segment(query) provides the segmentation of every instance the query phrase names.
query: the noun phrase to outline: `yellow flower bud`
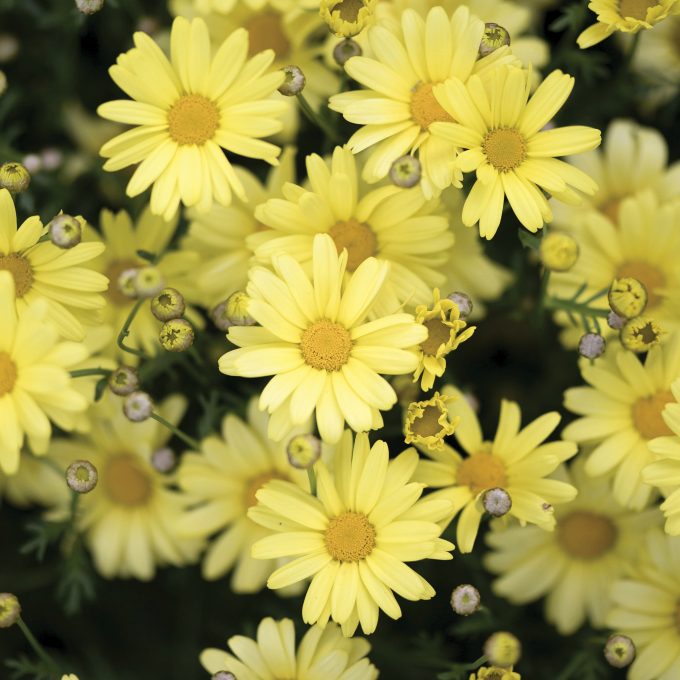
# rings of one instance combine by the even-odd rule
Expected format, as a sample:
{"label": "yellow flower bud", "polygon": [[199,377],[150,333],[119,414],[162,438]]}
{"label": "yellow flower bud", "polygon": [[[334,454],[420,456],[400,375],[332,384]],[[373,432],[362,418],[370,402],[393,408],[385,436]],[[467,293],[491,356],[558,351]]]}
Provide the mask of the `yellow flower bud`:
{"label": "yellow flower bud", "polygon": [[521,656],[521,644],[515,635],[508,632],[498,632],[491,635],[484,644],[484,654],[493,665],[500,666],[506,668],[515,665],[519,660]]}
{"label": "yellow flower bud", "polygon": [[622,328],[620,332],[620,341],[625,348],[631,351],[638,353],[646,352],[654,346],[659,344],[661,336],[663,332],[660,326],[654,321],[642,316],[637,316],[627,321]]}
{"label": "yellow flower bud", "polygon": [[361,32],[366,26],[373,13],[378,0],[321,0],[320,7],[320,15],[333,33],[340,37],[351,37]]}
{"label": "yellow flower bud", "polygon": [[431,449],[440,450],[444,448],[444,437],[453,434],[460,419],[459,417],[449,420],[447,404],[451,401],[455,401],[456,397],[444,395],[435,392],[432,398],[424,401],[409,403],[404,426],[404,434],[407,445],[411,443]]}
{"label": "yellow flower bud", "polygon": [[5,162],[0,167],[0,189],[6,188],[10,193],[15,194],[23,192],[27,190],[31,181],[31,177],[29,172],[21,163],[15,162]]}
{"label": "yellow flower bud", "polygon": [[554,231],[545,235],[541,241],[540,246],[540,254],[543,265],[550,270],[558,272],[563,272],[567,271],[573,267],[577,261],[579,256],[579,248],[578,244],[572,236],[563,232]]}
{"label": "yellow flower bud", "polygon": [[640,316],[644,310],[646,306],[648,298],[647,291],[644,285],[636,279],[631,277],[625,277],[614,280],[609,288],[608,299],[611,308],[615,313],[624,318],[629,319]]}

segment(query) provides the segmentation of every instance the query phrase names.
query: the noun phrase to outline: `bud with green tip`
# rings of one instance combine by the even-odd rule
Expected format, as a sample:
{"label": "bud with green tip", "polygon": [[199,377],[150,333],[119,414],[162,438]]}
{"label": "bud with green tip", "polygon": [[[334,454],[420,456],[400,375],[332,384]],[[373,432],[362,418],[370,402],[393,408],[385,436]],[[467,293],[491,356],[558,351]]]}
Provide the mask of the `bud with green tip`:
{"label": "bud with green tip", "polygon": [[72,216],[65,214],[59,214],[48,225],[48,231],[51,242],[56,246],[63,249],[69,249],[74,247],[80,243],[82,239],[82,228],[79,220]]}
{"label": "bud with green tip", "polygon": [[134,283],[136,292],[139,297],[152,297],[159,293],[164,287],[165,283],[161,273],[155,266],[146,266],[138,269]]}
{"label": "bud with green tip", "polygon": [[412,155],[405,155],[395,160],[390,167],[389,176],[393,184],[401,188],[411,188],[415,186],[420,182],[422,174],[422,170],[420,161]]}
{"label": "bud with green tip", "polygon": [[31,175],[23,164],[16,162],[5,162],[0,167],[0,189],[6,189],[12,194],[16,194],[24,192],[29,188],[31,180]]}
{"label": "bud with green tip", "polygon": [[172,319],[164,323],[160,331],[159,338],[161,346],[167,351],[172,352],[181,352],[185,351],[191,347],[194,341],[195,336],[193,328],[189,322],[184,319]]}
{"label": "bud with green tip", "polygon": [[304,434],[295,436],[289,441],[286,451],[289,462],[294,468],[301,469],[308,469],[312,467],[321,456],[321,442],[318,438],[311,434]]}
{"label": "bud with green tip", "polygon": [[17,597],[10,593],[0,593],[0,628],[8,628],[18,622],[21,614],[21,607]]}
{"label": "bud with green tip", "polygon": [[295,96],[301,94],[305,87],[306,83],[306,78],[300,67],[293,65],[288,65],[282,69],[285,75],[284,81],[278,89],[279,93],[285,96]]}
{"label": "bud with green tip", "polygon": [[[140,270],[136,267],[132,267],[124,270],[120,273],[115,284],[122,295],[131,299],[134,299],[138,297],[136,282]],[[113,285],[112,281],[109,285]]]}
{"label": "bud with green tip", "polygon": [[511,42],[510,34],[505,28],[493,22],[485,23],[484,31],[479,48],[479,54],[482,58],[487,56],[503,46],[509,46]]}
{"label": "bud with green tip", "polygon": [[186,307],[184,298],[180,292],[174,288],[166,287],[157,294],[151,301],[151,310],[154,316],[160,321],[165,322],[170,320],[179,318],[184,314]]}
{"label": "bud with green tip", "polygon": [[351,38],[346,38],[338,43],[333,50],[333,58],[339,66],[343,67],[350,58],[357,56],[361,56],[362,52],[362,48],[356,41]]}
{"label": "bud with green tip", "polygon": [[154,407],[152,399],[148,393],[141,391],[136,391],[127,396],[123,404],[123,412],[128,419],[133,422],[142,422],[150,417]]}
{"label": "bud with green tip", "polygon": [[135,369],[127,366],[120,366],[109,375],[108,381],[109,389],[115,394],[119,396],[126,396],[137,390],[140,384],[139,377]]}
{"label": "bud with green tip", "polygon": [[[255,325],[256,321],[248,312],[248,306],[250,302],[249,296],[244,291],[237,291],[229,296],[224,303],[220,303],[213,311],[213,319],[221,330],[225,330],[232,326],[248,326]],[[218,325],[216,319],[220,320],[220,325]]]}
{"label": "bud with green tip", "polygon": [[635,658],[636,654],[636,648],[631,638],[621,634],[613,634],[608,639],[603,650],[606,661],[613,667],[618,668],[623,668],[629,666]]}
{"label": "bud with green tip", "polygon": [[97,470],[93,464],[86,460],[76,460],[70,464],[66,470],[66,480],[70,489],[78,493],[88,493],[94,489],[98,481],[98,474]]}

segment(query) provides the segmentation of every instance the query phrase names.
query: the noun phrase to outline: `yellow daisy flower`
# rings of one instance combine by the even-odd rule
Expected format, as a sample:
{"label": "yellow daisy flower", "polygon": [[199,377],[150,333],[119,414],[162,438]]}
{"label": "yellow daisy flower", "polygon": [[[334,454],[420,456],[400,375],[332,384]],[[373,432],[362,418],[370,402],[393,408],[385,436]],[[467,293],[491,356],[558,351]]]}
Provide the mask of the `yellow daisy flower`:
{"label": "yellow daisy flower", "polygon": [[517,518],[522,526],[531,523],[551,532],[555,526],[554,505],[571,501],[577,493],[571,484],[545,477],[554,471],[558,465],[576,453],[576,445],[565,441],[543,443],[559,424],[560,416],[556,411],[545,414],[520,430],[521,416],[519,406],[514,402],[503,400],[496,434],[492,441],[484,440],[477,417],[460,391],[448,385],[442,393],[457,398],[448,405],[450,418],[460,418],[455,431],[456,440],[468,456],[462,457],[452,447],[445,445],[443,450],[429,449],[423,450],[431,460],[421,460],[415,479],[437,489],[429,498],[449,500],[452,504],[451,512],[446,516],[445,524],[449,523],[458,512],[462,510],[457,527],[457,546],[464,554],[472,551],[484,511],[482,503],[484,492],[491,489],[502,489],[510,495],[511,505],[507,515]]}
{"label": "yellow daisy flower", "polygon": [[456,164],[465,172],[476,171],[477,178],[463,208],[462,220],[467,227],[479,223],[480,235],[488,239],[494,236],[500,224],[505,196],[519,221],[530,231],[535,232],[552,219],[552,212],[541,188],[559,200],[578,202],[579,196],[573,189],[592,195],[597,189],[595,182],[580,170],[556,158],[593,149],[600,144],[600,131],[584,126],[569,126],[542,131],[569,97],[575,80],[558,70],[551,73],[539,86],[533,95],[529,96],[529,72],[510,66],[503,66],[495,69],[486,86],[478,76],[472,76],[466,86],[461,80],[454,78],[434,88],[434,95],[453,122],[434,122],[431,129],[434,136],[466,150],[457,157]]}
{"label": "yellow daisy flower", "polygon": [[83,323],[92,325],[98,322],[97,312],[104,307],[105,301],[101,293],[107,289],[107,278],[83,265],[91,261],[104,251],[103,244],[81,243],[67,250],[59,248],[48,241],[39,243],[42,236],[47,233],[38,216],[29,217],[18,229],[15,207],[10,193],[5,189],[0,189],[0,270],[9,271],[14,279],[17,310],[21,315],[34,300],[45,297],[48,301],[48,317],[65,339],[78,341],[82,340],[85,334]]}
{"label": "yellow daisy flower", "polygon": [[422,325],[427,331],[427,338],[419,344],[418,351],[419,362],[414,374],[414,382],[420,378],[421,389],[428,390],[432,388],[435,378],[443,375],[446,368],[446,356],[463,342],[472,336],[477,327],[467,327],[467,323],[461,319],[458,306],[448,298],[440,299],[439,289],[433,289],[433,303],[431,308],[426,305],[421,305],[416,308],[416,322]]}
{"label": "yellow daisy flower", "polygon": [[234,170],[243,185],[247,199],[246,203],[236,198],[228,208],[215,204],[208,213],[202,214],[192,208],[186,212],[190,221],[188,234],[182,241],[181,250],[199,254],[201,265],[192,275],[196,289],[196,300],[204,306],[210,308],[229,297],[233,293],[246,287],[249,269],[252,263],[253,252],[247,238],[266,229],[254,216],[255,207],[272,197],[279,196],[284,183],[295,181],[295,150],[289,146],[281,156],[281,164],[270,171],[267,181],[263,184],[255,175],[243,168],[235,165]]}
{"label": "yellow daisy flower", "polygon": [[623,578],[613,583],[610,593],[614,606],[607,617],[607,625],[614,630],[631,638],[636,648],[636,657],[628,672],[628,680],[676,680],[680,675],[680,629],[678,625],[680,593],[678,574],[680,570],[680,539],[664,535],[661,530],[650,531],[644,544],[639,549],[645,560],[630,578]]}
{"label": "yellow daisy flower", "polygon": [[[201,541],[184,537],[178,531],[178,524],[189,503],[189,498],[173,489],[175,475],[159,473],[151,464],[152,453],[166,446],[173,433],[155,420],[133,423],[124,416],[120,399],[107,394],[91,411],[92,425],[90,433],[69,439],[55,439],[50,446],[50,456],[65,468],[75,460],[87,460],[98,470],[98,482],[94,489],[80,498],[78,525],[92,554],[96,568],[105,578],[132,577],[142,580],[152,580],[157,566],[168,565],[179,566],[195,562],[202,547]],[[158,405],[155,410],[173,425],[179,422],[186,408],[183,397],[173,396]]]}
{"label": "yellow daisy flower", "polygon": [[627,573],[639,554],[641,538],[649,528],[659,524],[656,508],[641,512],[627,510],[612,497],[610,479],[592,479],[585,473],[583,459],[579,458],[568,472],[564,469],[554,475],[559,479],[572,482],[578,490],[578,496],[572,502],[555,508],[556,529],[548,533],[536,527],[502,527],[500,523],[492,523],[492,530],[486,534],[486,542],[493,550],[484,557],[484,566],[499,577],[492,584],[494,592],[514,604],[523,605],[545,596],[545,617],[563,635],[573,634],[587,621],[595,628],[604,628],[607,614],[611,607],[609,588],[611,582]]}
{"label": "yellow daisy flower", "polygon": [[346,421],[355,432],[383,427],[380,411],[389,409],[398,401],[394,389],[378,374],[399,375],[415,370],[418,359],[412,347],[425,339],[426,329],[415,323],[412,315],[403,313],[387,315],[370,322],[365,321],[388,275],[388,265],[370,257],[360,264],[347,283],[343,285],[348,252],[338,255],[335,243],[329,235],[319,234],[314,239],[311,280],[297,261],[287,254],[276,255],[272,261],[276,273],[261,267],[252,267],[247,292],[251,299],[248,312],[262,327],[231,327],[226,337],[240,348],[226,353],[218,360],[221,373],[246,377],[275,376],[262,391],[259,404],[270,413],[269,436],[276,441],[281,440],[294,426],[303,424],[316,410],[316,422],[322,438],[330,443],[338,441]]}
{"label": "yellow daisy flower", "polygon": [[363,126],[350,137],[348,144],[354,153],[373,147],[363,171],[363,178],[371,184],[387,176],[393,162],[401,156],[417,150],[423,171],[421,186],[428,199],[455,181],[460,187],[460,175],[454,171],[453,161],[457,147],[442,137],[433,137],[430,126],[437,121],[450,121],[450,117],[434,96],[433,87],[455,76],[464,82],[474,73],[486,80],[500,64],[513,63],[517,60],[505,47],[480,60],[478,51],[484,27],[482,20],[470,15],[468,7],[460,7],[451,17],[440,7],[435,7],[423,19],[415,10],[407,9],[402,13],[400,30],[396,35],[383,26],[373,26],[368,31],[368,40],[375,58],[359,56],[351,58],[345,65],[346,73],[366,89],[337,94],[330,98],[330,108],[343,114],[344,119]]}
{"label": "yellow daisy flower", "polygon": [[665,531],[672,535],[680,534],[680,485],[680,402],[680,379],[673,382],[671,386],[671,391],[674,401],[667,403],[661,414],[664,422],[672,434],[653,439],[649,443],[649,450],[656,455],[656,460],[645,467],[642,473],[643,478],[646,483],[659,487],[667,498],[659,507],[666,518]]}
{"label": "yellow daisy flower", "polygon": [[277,566],[276,561],[256,560],[250,554],[253,543],[269,533],[246,516],[248,509],[257,503],[255,493],[271,479],[289,480],[305,490],[309,489],[307,473],[291,467],[286,454],[286,443],[275,443],[267,438],[268,417],[257,409],[257,403],[254,398],[248,405],[248,423],[233,415],[227,415],[222,423],[221,437],[211,436],[201,441],[201,451],[184,453],[177,474],[179,487],[191,497],[193,505],[178,522],[178,529],[184,535],[204,539],[214,536],[206,552],[202,567],[203,577],[209,580],[220,578],[235,565],[230,586],[235,593],[256,593],[265,586],[267,578]]}
{"label": "yellow daisy flower", "polygon": [[606,39],[616,31],[627,33],[636,33],[643,29],[650,29],[656,24],[673,14],[680,14],[680,3],[676,0],[590,0],[588,8],[597,15],[597,22],[583,31],[577,38],[577,43],[581,49],[588,48]]}
{"label": "yellow daisy flower", "polygon": [[142,31],[134,34],[135,48],[121,55],[109,73],[117,85],[133,99],[107,102],[98,108],[99,115],[107,119],[136,126],[105,144],[99,153],[108,159],[103,169],[113,171],[139,164],[127,186],[128,196],[138,196],[152,185],[151,210],[169,220],[175,213],[180,202],[208,212],[214,200],[223,205],[230,205],[233,193],[245,200],[244,190],[223,150],[276,164],[280,148],[259,138],[279,132],[281,124],[277,119],[286,107],[281,101],[266,99],[283,83],[284,74],[280,71],[266,73],[276,55],[269,49],[248,59],[248,35],[244,28],[236,31],[220,45],[213,57],[207,26],[201,18],[190,21],[178,16],[173,22],[170,61],[154,41]]}
{"label": "yellow daisy flower", "polygon": [[293,184],[284,187],[284,199],[272,199],[257,207],[255,214],[260,223],[271,229],[258,232],[248,239],[259,261],[267,265],[273,256],[282,251],[290,254],[308,269],[312,256],[314,238],[317,233],[329,233],[339,253],[347,249],[347,280],[369,256],[390,264],[389,275],[373,306],[372,315],[377,316],[393,313],[405,304],[416,306],[430,299],[432,288],[444,283],[448,249],[454,244],[446,216],[434,212],[439,208],[437,200],[426,201],[420,188],[406,189],[386,187],[370,191],[358,177],[356,160],[348,148],[336,147],[329,165],[317,154],[306,157],[310,191]]}
{"label": "yellow daisy flower", "polygon": [[613,493],[617,501],[625,506],[640,509],[648,503],[653,488],[643,482],[641,474],[644,467],[654,459],[648,442],[658,437],[672,434],[661,415],[666,404],[675,400],[669,388],[680,375],[680,335],[676,334],[664,344],[650,350],[643,361],[631,352],[620,348],[610,359],[606,356],[593,362],[584,359],[580,363],[581,375],[590,386],[571,388],[565,391],[564,402],[566,408],[582,417],[571,423],[564,429],[563,437],[576,443],[594,446],[586,463],[586,472],[593,477],[615,471]]}
{"label": "yellow daisy flower", "polygon": [[451,559],[452,544],[440,538],[442,529],[437,523],[450,509],[449,501],[420,499],[424,485],[410,482],[418,461],[416,450],[408,449],[391,461],[386,443],[378,440],[371,448],[366,433],[358,434],[353,447],[351,433],[346,431],[341,445],[334,451],[332,473],[321,460],[314,466],[318,484],[318,498],[289,482],[273,480],[255,494],[259,504],[249,510],[249,517],[277,533],[259,540],[252,548],[253,558],[268,559],[296,556],[294,560],[274,572],[268,579],[268,588],[278,589],[312,577],[302,608],[304,623],[326,625],[329,618],[341,625],[344,634],[351,637],[360,622],[364,634],[375,632],[380,609],[395,620],[402,614],[392,591],[411,601],[431,599],[436,593],[427,581],[404,563],[428,559]]}
{"label": "yellow daisy flower", "polygon": [[43,456],[47,451],[52,431],[50,420],[63,430],[72,431],[88,406],[88,400],[75,389],[69,370],[87,357],[88,351],[83,343],[60,342],[57,330],[48,320],[48,302],[43,299],[36,300],[17,318],[14,277],[8,272],[0,271],[0,318],[3,322],[0,337],[0,446],[0,469],[10,476],[18,471],[20,460],[20,450],[26,438],[33,453]]}
{"label": "yellow daisy flower", "polygon": [[366,657],[370,650],[370,645],[365,639],[357,637],[350,639],[343,637],[338,626],[331,624],[324,627],[314,626],[307,630],[296,650],[295,643],[295,629],[293,621],[289,619],[275,620],[268,616],[258,624],[256,641],[241,635],[231,637],[227,643],[232,653],[214,648],[204,649],[200,656],[201,663],[207,672],[215,674],[222,670],[231,673],[240,680],[318,680],[334,678],[338,680],[377,680],[378,672]]}

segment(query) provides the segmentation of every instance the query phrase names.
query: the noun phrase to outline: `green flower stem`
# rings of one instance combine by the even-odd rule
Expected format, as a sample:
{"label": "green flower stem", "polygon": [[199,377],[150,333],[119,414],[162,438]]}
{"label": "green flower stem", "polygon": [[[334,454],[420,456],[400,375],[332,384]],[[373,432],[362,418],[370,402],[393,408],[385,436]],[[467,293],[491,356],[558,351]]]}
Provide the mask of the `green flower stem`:
{"label": "green flower stem", "polygon": [[565,311],[573,315],[595,318],[607,318],[610,310],[604,309],[596,309],[589,307],[587,303],[552,297],[547,297],[544,301],[543,305],[545,309],[554,310],[560,310]]}
{"label": "green flower stem", "polygon": [[50,668],[59,673],[59,667],[34,636],[22,618],[19,617],[17,624],[29,644],[40,659]]}
{"label": "green flower stem", "polygon": [[139,310],[146,300],[145,298],[141,298],[136,302],[126,320],[117,338],[117,346],[124,351],[145,359],[149,357],[141,350],[130,347],[125,344],[125,339],[129,334],[129,329]]}
{"label": "green flower stem", "polygon": [[85,377],[90,376],[109,376],[112,370],[99,367],[97,368],[85,369],[81,369],[70,371],[71,378]]}
{"label": "green flower stem", "polygon": [[310,491],[312,495],[316,496],[317,492],[317,484],[316,475],[312,464],[307,470],[310,487]]}
{"label": "green flower stem", "polygon": [[193,451],[200,451],[201,446],[199,441],[189,436],[157,413],[153,411],[150,416],[152,418],[164,426],[191,448]]}
{"label": "green flower stem", "polygon": [[313,109],[302,93],[295,95],[302,111],[308,120],[325,132],[328,137],[338,144],[342,144],[343,141],[333,127],[315,111]]}
{"label": "green flower stem", "polygon": [[630,47],[626,53],[624,59],[624,68],[627,72],[629,70],[636,52],[637,51],[641,36],[641,31],[640,31],[634,35],[634,36]]}

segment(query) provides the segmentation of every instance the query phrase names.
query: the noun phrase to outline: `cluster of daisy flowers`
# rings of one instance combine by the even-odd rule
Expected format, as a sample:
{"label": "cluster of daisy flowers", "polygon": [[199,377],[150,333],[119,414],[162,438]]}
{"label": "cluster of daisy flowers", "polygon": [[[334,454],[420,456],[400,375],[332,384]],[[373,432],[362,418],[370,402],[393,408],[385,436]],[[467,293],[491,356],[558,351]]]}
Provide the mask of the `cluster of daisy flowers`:
{"label": "cluster of daisy flowers", "polygon": [[[226,649],[205,648],[199,662],[214,680],[372,680],[378,677],[367,640],[386,618],[400,620],[404,603],[441,598],[427,578],[425,560],[448,561],[487,547],[482,559],[496,596],[518,606],[544,598],[546,621],[567,636],[587,625],[613,633],[603,646],[611,666],[628,667],[631,680],[680,678],[680,583],[677,577],[680,496],[680,164],[671,165],[661,134],[626,120],[613,121],[604,135],[592,126],[560,124],[576,79],[560,70],[540,70],[550,61],[547,44],[529,34],[533,10],[506,1],[352,0],[171,0],[172,27],[162,42],[139,30],[109,72],[122,98],[100,104],[97,113],[118,131],[100,146],[106,172],[126,173],[126,197],[144,200],[136,218],[124,209],[86,217],[60,213],[45,225],[38,216],[16,218],[29,178],[21,164],[5,163],[0,169],[0,492],[16,507],[43,506],[64,552],[85,547],[101,577],[152,580],[160,567],[199,564],[204,580],[228,579],[233,592],[250,596],[266,589],[299,598],[298,619],[263,617],[252,637],[232,636]],[[543,271],[537,313],[553,315],[584,382],[563,392],[568,425],[558,432],[563,415],[553,409],[527,421],[514,397],[478,404],[470,386],[456,385],[456,362],[485,330],[478,323],[513,281],[513,274],[490,259],[484,246],[511,222],[519,223],[520,240]],[[639,35],[673,23],[680,7],[676,1],[592,0],[597,22],[577,38],[584,49],[617,32]],[[521,644],[514,634],[501,631],[489,636],[480,661],[457,668],[474,680],[521,680]],[[177,365],[190,374],[209,373],[210,394],[158,392],[156,378]],[[469,617],[481,607],[476,584],[451,584],[453,612]],[[17,598],[1,593],[0,627],[24,623]],[[309,126],[319,127],[323,140],[316,153],[298,154],[296,146]],[[82,12],[96,11],[96,3],[77,2]]]}

